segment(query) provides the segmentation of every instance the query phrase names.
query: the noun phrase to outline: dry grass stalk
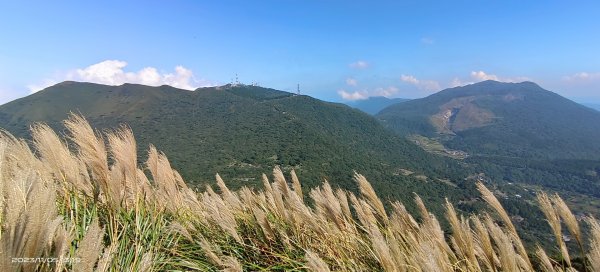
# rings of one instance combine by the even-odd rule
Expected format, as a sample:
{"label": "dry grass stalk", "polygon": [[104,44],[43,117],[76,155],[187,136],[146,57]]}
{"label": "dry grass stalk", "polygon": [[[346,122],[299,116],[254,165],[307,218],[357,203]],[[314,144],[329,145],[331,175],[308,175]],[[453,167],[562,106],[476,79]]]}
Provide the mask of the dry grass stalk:
{"label": "dry grass stalk", "polygon": [[496,271],[496,263],[497,257],[493,247],[492,242],[490,238],[488,230],[477,216],[472,216],[471,220],[473,223],[475,231],[475,241],[477,244],[478,248],[476,252],[482,262],[488,271]]}
{"label": "dry grass stalk", "polygon": [[552,272],[559,271],[559,270],[555,268],[550,259],[547,255],[545,251],[539,246],[537,246],[536,253],[537,256],[540,261],[541,264],[541,268],[546,272]]}
{"label": "dry grass stalk", "polygon": [[204,253],[209,261],[216,266],[221,267],[223,266],[223,262],[214,251],[214,246],[206,239],[205,238],[201,238],[199,242],[204,252]]}
{"label": "dry grass stalk", "polygon": [[354,177],[358,184],[362,196],[366,198],[375,210],[380,218],[382,219],[385,224],[389,220],[383,204],[379,198],[370,184],[364,176],[355,172]]}
{"label": "dry grass stalk", "polygon": [[109,200],[112,198],[116,188],[110,184],[109,170],[107,158],[107,154],[104,142],[94,131],[86,120],[81,116],[73,114],[64,123],[70,134],[70,139],[76,144],[80,157],[85,163],[92,174],[92,178],[97,182],[93,184],[94,188],[93,194],[95,199],[99,199],[101,191]]}
{"label": "dry grass stalk", "polygon": [[292,181],[292,185],[295,193],[297,194],[301,201],[304,201],[302,187],[300,182],[293,168],[290,172],[291,177]]}
{"label": "dry grass stalk", "polygon": [[340,230],[346,229],[346,225],[345,218],[342,208],[329,183],[326,180],[322,186],[322,189],[318,187],[310,191],[311,198],[315,201],[315,205],[317,213],[323,215],[323,218],[327,218],[333,221]]}
{"label": "dry grass stalk", "polygon": [[[58,228],[55,234],[54,242],[55,252],[55,256],[62,257],[69,256],[69,251],[71,244],[73,240],[71,233],[62,228]],[[64,262],[60,262],[56,264],[54,271],[63,271],[65,264]]]}
{"label": "dry grass stalk", "polygon": [[237,223],[233,212],[230,207],[226,205],[226,204],[220,196],[214,193],[213,194],[205,193],[201,197],[202,204],[204,208],[207,212],[208,217],[212,220],[210,221],[223,229],[223,230],[233,237],[236,241],[241,242],[241,238],[237,232]]}
{"label": "dry grass stalk", "polygon": [[122,126],[122,127],[107,135],[110,151],[114,162],[112,168],[114,168],[121,178],[110,179],[116,183],[112,185],[120,184],[115,181],[121,180],[118,194],[120,199],[125,202],[124,204],[128,207],[136,202],[140,195],[142,189],[140,188],[136,173],[138,168],[137,157],[137,151],[136,142],[133,133],[129,128]]}
{"label": "dry grass stalk", "polygon": [[242,272],[243,270],[243,268],[239,261],[234,257],[230,256],[225,256],[223,261],[223,265],[224,267],[223,271],[228,272]]}
{"label": "dry grass stalk", "polygon": [[550,198],[558,213],[567,227],[569,231],[574,237],[577,242],[580,252],[582,259],[585,259],[585,252],[581,230],[579,226],[578,222],[576,218],[566,204],[558,194],[556,194]]}
{"label": "dry grass stalk", "polygon": [[[401,233],[406,231],[415,232],[419,229],[419,225],[409,212],[407,211],[405,206],[401,203],[397,201],[391,203],[392,209],[392,217],[399,218],[394,222],[400,223],[395,225]],[[429,224],[432,216],[430,214],[429,218],[424,221],[424,225]]]}
{"label": "dry grass stalk", "polygon": [[421,216],[421,220],[426,224],[430,219],[431,215],[427,209],[421,198],[416,194],[414,194],[414,200],[415,204],[416,204]]}
{"label": "dry grass stalk", "polygon": [[592,217],[588,217],[586,220],[591,228],[590,233],[591,231],[590,248],[589,252],[587,258],[591,265],[594,271],[600,271],[600,223],[596,219]]}
{"label": "dry grass stalk", "polygon": [[372,245],[377,259],[385,271],[397,271],[397,266],[392,256],[390,248],[378,227],[373,224],[369,229],[369,234]]}
{"label": "dry grass stalk", "polygon": [[275,182],[279,187],[283,195],[283,196],[288,197],[290,193],[291,190],[290,190],[281,168],[279,166],[275,166],[273,170],[273,177]]}
{"label": "dry grass stalk", "polygon": [[253,213],[256,220],[266,238],[270,240],[274,240],[275,238],[275,233],[273,229],[266,216],[265,212],[261,209],[257,207],[253,207]]}
{"label": "dry grass stalk", "polygon": [[2,224],[3,231],[0,240],[0,271],[21,270],[34,270],[38,263],[11,263],[13,257],[25,256],[30,258],[55,257],[55,252],[51,251],[55,244],[56,234],[62,223],[62,218],[58,216],[56,208],[56,188],[42,180],[40,176],[32,171],[23,171],[19,168],[19,172],[8,173],[8,175],[3,177],[4,195],[5,202],[2,208]]}
{"label": "dry grass stalk", "polygon": [[453,206],[446,200],[446,211],[447,218],[452,228],[452,240],[454,247],[459,259],[464,259],[466,262],[465,269],[472,271],[476,271],[480,270],[478,262],[475,255],[475,249],[473,235],[468,221],[461,217],[460,221]]}
{"label": "dry grass stalk", "polygon": [[215,174],[217,175],[215,176],[217,185],[221,191],[223,198],[227,203],[230,207],[237,211],[241,211],[242,207],[242,205],[238,197],[238,196],[231,192],[222,179],[219,174]]}
{"label": "dry grass stalk", "polygon": [[112,244],[111,244],[103,250],[102,254],[98,262],[95,272],[101,272],[108,271],[110,267],[111,262],[113,261],[113,257],[118,248],[118,244],[114,243]]}
{"label": "dry grass stalk", "polygon": [[174,174],[166,157],[163,153],[159,153],[154,146],[150,146],[148,153],[148,158],[146,164],[147,168],[150,172],[152,177],[152,183],[155,188],[155,197],[157,198],[157,202],[163,205],[172,212],[176,212],[179,206],[183,201],[180,196]]}
{"label": "dry grass stalk", "polygon": [[326,272],[330,271],[329,267],[326,263],[326,262],[321,259],[317,254],[309,250],[307,250],[305,255],[306,263],[307,268],[311,271],[318,272]]}
{"label": "dry grass stalk", "polygon": [[583,244],[582,235],[579,225],[576,218],[572,213],[565,202],[556,194],[551,197],[552,204],[553,203],[556,210],[569,230],[569,231],[575,238],[578,243],[582,245]]}
{"label": "dry grass stalk", "polygon": [[[516,258],[517,254],[514,249],[510,236],[503,231],[501,227],[496,224],[489,216],[486,216],[484,221],[487,228],[497,248],[497,252],[500,262],[500,267],[502,271],[520,271]],[[529,270],[525,269],[527,271],[532,271],[533,269]]]}
{"label": "dry grass stalk", "polygon": [[100,257],[104,248],[103,243],[103,239],[105,232],[103,228],[100,228],[98,221],[98,218],[94,218],[87,231],[82,241],[80,241],[77,249],[75,253],[76,258],[79,258],[81,261],[73,264],[73,271],[89,272],[93,272],[97,261]]}
{"label": "dry grass stalk", "polygon": [[533,267],[531,264],[524,246],[509,216],[504,209],[500,203],[490,190],[485,187],[482,182],[478,182],[477,187],[482,195],[482,197],[498,214],[509,229],[512,238],[511,240],[515,243],[518,252],[521,257],[526,262],[528,270],[532,271]]}
{"label": "dry grass stalk", "polygon": [[83,167],[84,163],[75,156],[72,155],[65,142],[61,141],[54,131],[48,126],[44,124],[34,124],[31,129],[34,146],[38,152],[41,160],[45,166],[49,167],[55,177],[65,189],[70,191],[77,190],[88,196],[92,196],[93,186],[90,182],[87,170]]}
{"label": "dry grass stalk", "polygon": [[546,218],[548,223],[553,231],[555,237],[563,258],[569,267],[572,267],[569,255],[568,250],[562,236],[562,231],[559,213],[546,193],[540,192],[542,193],[538,193],[537,197],[540,207]]}
{"label": "dry grass stalk", "polygon": [[144,253],[140,262],[139,267],[139,271],[154,271],[153,267],[154,263],[153,259],[154,257],[154,253],[151,251],[147,251],[149,252]]}
{"label": "dry grass stalk", "polygon": [[1,155],[0,160],[1,169],[0,174],[2,207],[0,207],[0,215],[2,226],[0,241],[0,271],[21,270],[33,270],[37,265],[33,263],[12,263],[10,258],[19,256],[44,257],[49,256],[54,237],[58,227],[63,220],[57,216],[55,205],[55,188],[44,179],[46,172],[41,170],[37,172],[30,168],[42,167],[23,141],[18,140],[9,135],[0,135],[0,141]]}
{"label": "dry grass stalk", "polygon": [[[4,192],[5,182],[4,172],[5,156],[5,152],[7,144],[6,142],[2,141],[0,141],[0,208],[3,209],[4,207],[5,199]],[[3,228],[2,230],[1,224],[3,223],[4,219],[4,212],[0,210],[0,239],[2,238]]]}

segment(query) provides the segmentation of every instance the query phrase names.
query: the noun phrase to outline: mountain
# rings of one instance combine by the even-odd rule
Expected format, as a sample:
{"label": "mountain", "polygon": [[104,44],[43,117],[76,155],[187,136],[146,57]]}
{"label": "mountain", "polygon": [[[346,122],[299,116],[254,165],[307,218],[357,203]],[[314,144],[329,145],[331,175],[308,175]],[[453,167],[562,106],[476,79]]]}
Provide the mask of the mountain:
{"label": "mountain", "polygon": [[[567,194],[568,199],[582,199],[581,203],[590,206],[579,211],[594,212],[600,210],[589,197],[599,190],[590,180],[572,173],[595,168],[594,163],[534,161],[519,162],[513,159],[508,162],[525,166],[514,167],[485,158],[480,160],[471,153],[467,157],[446,148],[434,137],[457,137],[463,132],[450,125],[451,132],[438,133],[425,116],[425,126],[431,134],[420,132],[422,138],[408,138],[384,127],[392,121],[379,122],[376,118],[346,105],[321,101],[310,97],[255,86],[229,85],[187,91],[167,86],[154,87],[132,84],[113,86],[74,82],[63,82],[31,95],[0,106],[0,126],[20,137],[29,137],[28,127],[34,122],[43,121],[58,131],[66,131],[61,123],[71,112],[82,113],[98,131],[114,128],[124,123],[131,127],[137,139],[138,148],[142,154],[151,143],[168,156],[172,164],[192,186],[202,187],[214,183],[214,174],[218,172],[231,188],[261,185],[260,173],[271,173],[273,165],[281,165],[285,172],[294,167],[306,191],[326,179],[334,186],[357,192],[357,186],[352,177],[354,171],[365,175],[384,202],[401,200],[409,211],[416,211],[413,192],[419,194],[433,214],[443,215],[445,199],[458,204],[456,208],[462,213],[479,212],[485,207],[476,190],[474,180],[483,181],[495,191],[503,193],[502,203],[511,215],[517,215],[527,219],[515,225],[527,230],[523,239],[533,245],[539,241],[551,241],[535,234],[548,232],[540,211],[531,204],[535,196],[531,187],[517,187],[499,181],[509,173],[513,175],[511,180],[530,178],[547,188],[561,188],[556,180],[569,179],[569,188],[576,188],[577,195]],[[430,107],[427,103],[414,108],[419,99],[393,105],[382,113],[406,103],[411,106],[413,116],[419,117],[418,111]],[[431,149],[422,149],[423,141],[438,149],[433,153]],[[487,124],[475,126],[481,128],[492,125]],[[472,99],[474,106],[481,102]],[[518,194],[524,198],[511,197]],[[139,161],[145,161],[143,154]],[[492,121],[502,121],[493,117]],[[520,168],[531,169],[524,172]],[[433,116],[438,112],[431,110]]]}
{"label": "mountain", "polygon": [[600,113],[546,90],[531,82],[513,83],[504,83],[492,81],[486,81],[475,84],[447,89],[424,98],[393,105],[383,110],[377,115],[386,125],[403,134],[418,134],[428,137],[440,137],[449,148],[466,151],[471,154],[511,156],[515,157],[600,159],[600,117]]}
{"label": "mountain", "polygon": [[504,83],[493,81],[485,81],[476,84],[446,89],[422,99],[417,99],[393,105],[383,110],[376,116],[383,124],[420,145],[426,150],[449,155],[454,155],[465,162],[475,165],[492,180],[531,185],[537,185],[558,190],[566,194],[573,193],[573,197],[600,197],[600,112],[581,105],[544,89],[532,82],[512,83]]}
{"label": "mountain", "polygon": [[307,186],[321,183],[325,178],[337,186],[352,189],[356,187],[351,178],[354,170],[372,179],[377,191],[385,197],[408,200],[413,198],[412,192],[442,200],[444,195],[453,198],[467,195],[465,189],[456,187],[464,182],[465,172],[464,167],[450,159],[427,153],[411,142],[386,129],[373,117],[342,104],[325,102],[306,96],[253,86],[229,85],[187,91],[167,86],[153,87],[131,84],[115,86],[73,82],[63,82],[31,95],[0,106],[0,126],[21,137],[27,137],[30,123],[41,121],[60,131],[65,131],[60,122],[68,117],[69,112],[81,113],[98,129],[114,128],[123,122],[131,127],[138,141],[138,149],[145,150],[151,142],[166,154],[175,168],[188,180],[199,186],[213,182],[215,173],[219,173],[234,187],[261,184],[260,173],[270,173],[274,164],[286,168],[293,167]]}
{"label": "mountain", "polygon": [[377,97],[370,97],[364,100],[353,101],[346,104],[352,107],[360,110],[371,115],[375,115],[383,109],[391,105],[411,100],[410,99],[398,98],[390,98],[379,96]]}

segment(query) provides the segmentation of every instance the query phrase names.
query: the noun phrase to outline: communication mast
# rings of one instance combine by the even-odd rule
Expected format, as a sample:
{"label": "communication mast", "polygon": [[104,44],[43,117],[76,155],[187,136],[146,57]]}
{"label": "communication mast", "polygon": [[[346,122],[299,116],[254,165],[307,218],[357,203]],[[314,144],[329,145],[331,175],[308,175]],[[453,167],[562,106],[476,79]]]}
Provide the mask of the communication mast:
{"label": "communication mast", "polygon": [[297,95],[300,95],[300,86],[298,82],[297,87]]}

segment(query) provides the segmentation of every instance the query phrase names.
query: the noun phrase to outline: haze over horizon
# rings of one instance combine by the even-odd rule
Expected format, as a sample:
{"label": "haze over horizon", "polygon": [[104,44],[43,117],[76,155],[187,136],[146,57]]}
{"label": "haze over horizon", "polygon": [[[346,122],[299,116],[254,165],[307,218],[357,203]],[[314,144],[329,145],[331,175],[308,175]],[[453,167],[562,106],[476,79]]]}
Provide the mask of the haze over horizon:
{"label": "haze over horizon", "polygon": [[304,94],[328,101],[358,100],[373,96],[412,98],[423,97],[445,88],[491,79],[508,82],[532,81],[547,89],[579,102],[600,103],[600,56],[596,53],[600,45],[600,21],[595,19],[600,7],[598,2],[554,3],[506,1],[481,5],[477,2],[437,3],[430,1],[408,2],[350,3],[343,1],[272,1],[166,2],[38,2],[33,3],[0,2],[0,32],[5,42],[0,44],[0,105],[65,80],[72,80],[117,85],[127,82],[149,85],[165,84],[184,89],[226,84],[235,80],[237,74],[240,82],[294,92],[298,83]]}

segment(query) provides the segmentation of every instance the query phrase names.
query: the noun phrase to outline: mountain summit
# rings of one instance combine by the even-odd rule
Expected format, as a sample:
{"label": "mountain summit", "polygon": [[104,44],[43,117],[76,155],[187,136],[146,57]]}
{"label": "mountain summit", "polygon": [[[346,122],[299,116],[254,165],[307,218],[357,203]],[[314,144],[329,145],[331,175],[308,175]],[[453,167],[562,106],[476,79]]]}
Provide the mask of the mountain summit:
{"label": "mountain summit", "polygon": [[383,110],[376,116],[388,126],[403,135],[416,134],[431,138],[436,138],[449,148],[464,151],[471,154],[528,158],[563,158],[600,159],[600,113],[544,89],[532,82],[512,83],[505,83],[493,81],[485,81],[479,83],[444,90],[425,98],[412,100],[391,106]]}

